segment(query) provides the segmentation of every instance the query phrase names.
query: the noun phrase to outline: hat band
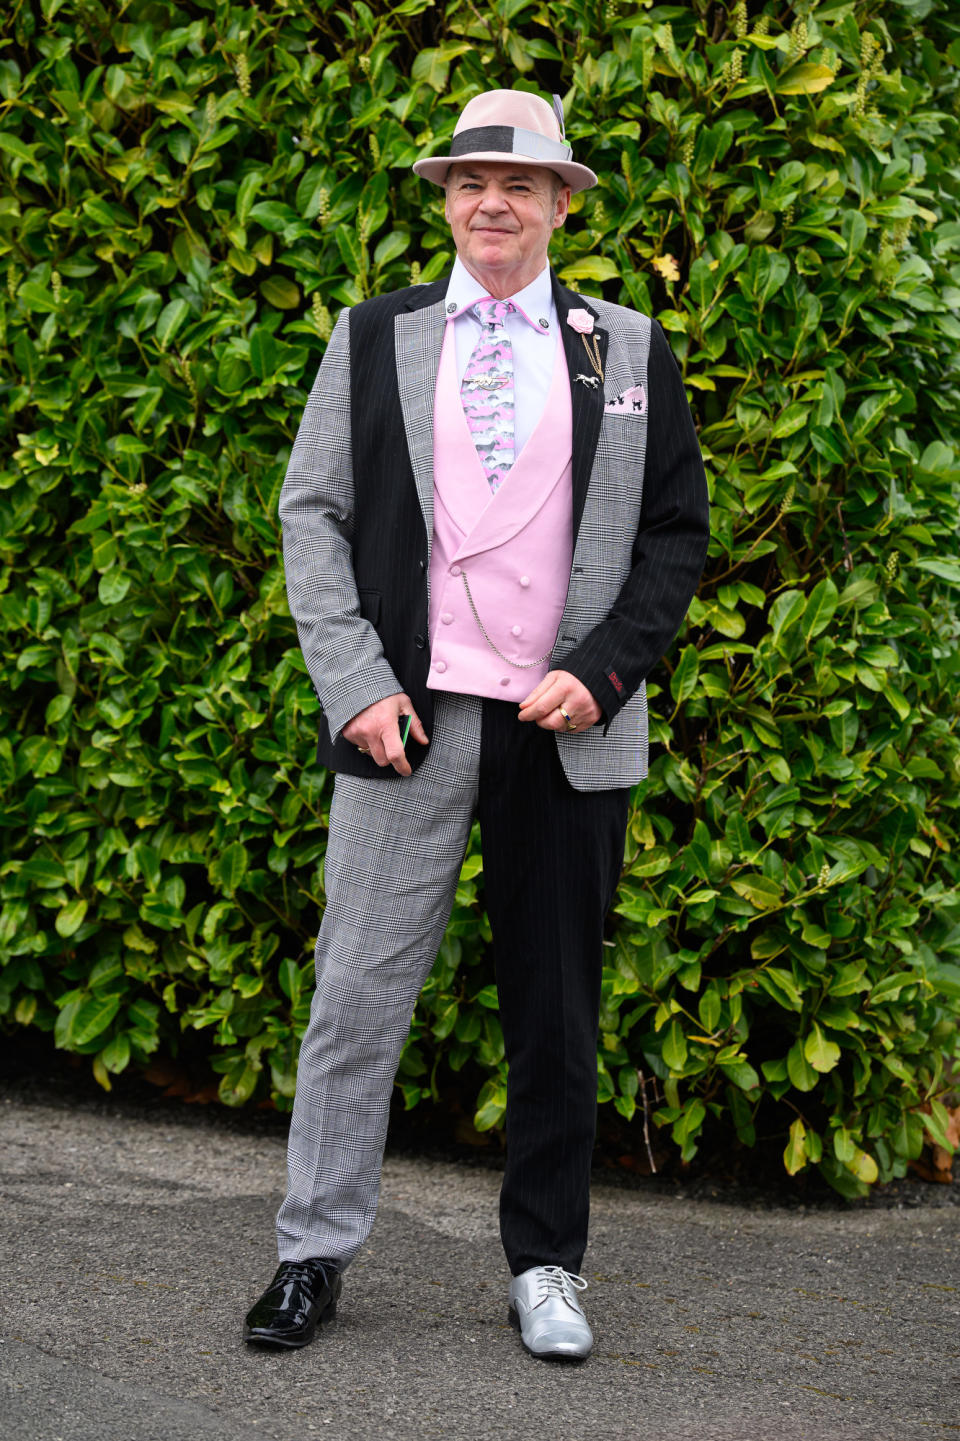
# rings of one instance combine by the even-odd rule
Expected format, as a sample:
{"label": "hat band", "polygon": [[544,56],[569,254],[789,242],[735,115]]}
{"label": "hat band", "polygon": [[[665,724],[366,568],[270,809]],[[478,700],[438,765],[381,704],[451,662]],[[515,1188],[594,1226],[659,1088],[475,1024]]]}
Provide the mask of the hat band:
{"label": "hat band", "polygon": [[534,131],[518,127],[496,126],[486,126],[468,129],[455,133],[450,144],[449,153],[451,159],[464,155],[494,152],[500,152],[545,161],[566,162],[572,159],[572,147]]}

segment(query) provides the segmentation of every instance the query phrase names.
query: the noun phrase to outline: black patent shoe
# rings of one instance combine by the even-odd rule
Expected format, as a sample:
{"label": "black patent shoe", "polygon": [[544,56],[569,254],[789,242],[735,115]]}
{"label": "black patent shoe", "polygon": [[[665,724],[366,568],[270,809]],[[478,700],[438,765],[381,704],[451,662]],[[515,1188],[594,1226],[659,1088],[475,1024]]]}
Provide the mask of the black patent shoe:
{"label": "black patent shoe", "polygon": [[309,1260],[281,1262],[270,1285],[246,1316],[243,1334],[244,1341],[257,1346],[285,1349],[303,1347],[312,1340],[318,1325],[334,1320],[336,1305],[342,1289],[342,1278],[331,1261]]}

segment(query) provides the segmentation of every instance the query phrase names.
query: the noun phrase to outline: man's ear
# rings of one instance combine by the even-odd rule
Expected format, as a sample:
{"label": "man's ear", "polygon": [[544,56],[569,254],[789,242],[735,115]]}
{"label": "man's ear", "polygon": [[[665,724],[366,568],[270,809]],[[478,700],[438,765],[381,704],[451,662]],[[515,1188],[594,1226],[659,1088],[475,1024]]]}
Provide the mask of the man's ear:
{"label": "man's ear", "polygon": [[553,223],[553,229],[558,228],[564,224],[568,214],[572,192],[569,186],[563,185],[558,192]]}

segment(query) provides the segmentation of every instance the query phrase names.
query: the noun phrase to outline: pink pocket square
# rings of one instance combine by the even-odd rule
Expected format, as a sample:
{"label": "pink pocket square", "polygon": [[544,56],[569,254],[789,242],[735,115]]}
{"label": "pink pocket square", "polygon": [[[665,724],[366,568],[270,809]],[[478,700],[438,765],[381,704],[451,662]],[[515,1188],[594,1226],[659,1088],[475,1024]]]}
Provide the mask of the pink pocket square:
{"label": "pink pocket square", "polygon": [[647,401],[643,385],[634,385],[613,400],[607,401],[604,405],[604,411],[610,413],[636,414],[642,416],[647,414]]}

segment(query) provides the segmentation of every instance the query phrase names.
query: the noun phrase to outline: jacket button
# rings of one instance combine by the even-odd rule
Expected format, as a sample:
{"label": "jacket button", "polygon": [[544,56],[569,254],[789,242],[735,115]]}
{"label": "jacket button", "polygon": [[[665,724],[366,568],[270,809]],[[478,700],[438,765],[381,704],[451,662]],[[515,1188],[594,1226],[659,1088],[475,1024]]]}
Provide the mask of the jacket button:
{"label": "jacket button", "polygon": [[437,660],[434,664],[434,669],[441,674],[445,672],[447,668],[447,663],[442,660]]}
{"label": "jacket button", "polygon": [[461,568],[457,565],[452,565],[449,570],[449,574],[453,577],[459,577],[461,573]]}
{"label": "jacket button", "polygon": [[415,637],[415,644],[416,648],[421,650],[425,648],[426,644],[426,638],[421,634],[417,634]]}
{"label": "jacket button", "polygon": [[511,629],[511,633],[514,637],[518,637],[522,635],[522,627],[519,625],[514,625]]}
{"label": "jacket button", "polygon": [[528,576],[524,575],[519,578],[519,583],[522,588],[528,588],[530,584],[530,580]]}
{"label": "jacket button", "polygon": [[440,617],[442,624],[448,625],[452,623],[454,619],[453,613],[447,612],[442,612]]}

